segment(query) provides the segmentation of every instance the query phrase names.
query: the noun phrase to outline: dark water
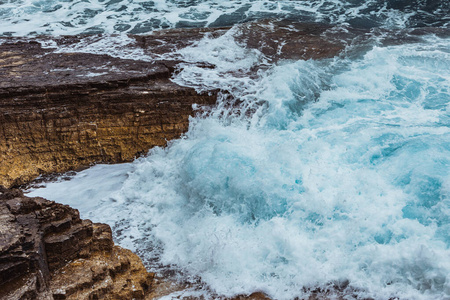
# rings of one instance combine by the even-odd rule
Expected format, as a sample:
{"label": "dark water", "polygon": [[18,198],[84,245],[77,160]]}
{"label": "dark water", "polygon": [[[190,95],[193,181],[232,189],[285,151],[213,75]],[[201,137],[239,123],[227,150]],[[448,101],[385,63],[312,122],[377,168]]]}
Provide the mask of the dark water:
{"label": "dark water", "polygon": [[86,33],[90,34],[101,33],[119,33],[124,32],[138,34],[146,33],[159,29],[178,27],[206,27],[229,26],[237,23],[264,18],[281,18],[337,24],[347,23],[353,26],[362,28],[381,27],[393,28],[435,26],[448,27],[450,19],[450,1],[423,0],[403,1],[392,0],[376,1],[346,1],[342,0],[322,1],[317,0],[307,1],[257,1],[253,0],[233,1],[214,1],[210,0],[184,1],[157,0],[153,1],[109,0],[1,0],[0,5],[0,34],[7,35],[49,34],[56,35]]}

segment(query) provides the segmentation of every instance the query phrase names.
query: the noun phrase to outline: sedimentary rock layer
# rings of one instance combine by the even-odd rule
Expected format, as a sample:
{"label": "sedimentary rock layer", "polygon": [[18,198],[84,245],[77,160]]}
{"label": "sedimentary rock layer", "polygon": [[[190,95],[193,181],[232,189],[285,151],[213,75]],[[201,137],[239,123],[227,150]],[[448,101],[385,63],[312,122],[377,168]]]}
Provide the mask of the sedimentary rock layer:
{"label": "sedimentary rock layer", "polygon": [[130,160],[154,146],[164,146],[168,140],[177,138],[187,130],[189,116],[193,114],[192,104],[215,104],[214,95],[199,95],[193,89],[182,87],[169,81],[172,71],[162,62],[150,62],[120,59],[104,55],[77,53],[55,53],[51,50],[43,49],[38,42],[18,42],[0,44],[0,184],[7,186],[21,184],[43,173],[61,172],[98,162],[121,162]]}
{"label": "sedimentary rock layer", "polygon": [[19,190],[8,190],[0,187],[0,299],[114,299],[143,299],[150,294],[154,275],[147,272],[138,256],[128,250],[113,245],[111,230],[108,225],[92,223],[91,221],[80,219],[78,211],[67,206],[40,198],[25,198]]}
{"label": "sedimentary rock layer", "polygon": [[[91,45],[112,37],[104,36],[37,38],[0,38],[0,184],[10,186],[22,184],[41,174],[71,170],[98,162],[119,162],[128,161],[156,146],[164,146],[167,140],[177,138],[188,129],[188,117],[193,114],[192,104],[211,105],[215,103],[214,93],[199,95],[194,89],[180,86],[169,81],[180,58],[174,51],[193,44],[204,37],[215,38],[228,33],[244,47],[258,50],[268,62],[283,59],[325,59],[344,53],[347,45],[357,44],[364,48],[365,41],[376,39],[385,44],[420,41],[419,36],[426,33],[443,34],[440,29],[416,30],[395,33],[383,31],[369,32],[347,28],[335,28],[328,25],[265,20],[239,25],[233,28],[204,28],[167,30],[144,36],[129,36],[127,41],[113,49],[122,53],[137,52],[152,61],[122,59],[103,54],[78,53]],[[198,62],[199,66],[214,68],[214,66]],[[66,49],[72,49],[74,53],[68,53]],[[66,51],[59,51],[61,47]]]}

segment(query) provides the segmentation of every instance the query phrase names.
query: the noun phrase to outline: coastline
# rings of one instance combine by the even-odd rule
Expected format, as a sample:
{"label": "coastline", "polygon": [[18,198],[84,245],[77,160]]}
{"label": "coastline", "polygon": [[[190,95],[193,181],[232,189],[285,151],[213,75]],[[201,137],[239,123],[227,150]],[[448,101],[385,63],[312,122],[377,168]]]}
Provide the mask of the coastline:
{"label": "coastline", "polygon": [[[189,128],[189,117],[196,113],[192,105],[197,104],[206,110],[215,104],[217,91],[213,90],[199,94],[193,87],[183,87],[170,81],[181,60],[141,61],[118,58],[102,54],[72,53],[57,53],[53,48],[42,48],[40,43],[32,38],[28,40],[21,38],[0,44],[0,68],[8,78],[16,78],[8,82],[3,80],[0,87],[1,135],[0,157],[2,164],[0,171],[0,185],[12,187],[27,183],[39,175],[72,170],[98,162],[116,163],[130,161],[155,146],[164,146],[170,140],[178,138]],[[290,35],[273,33],[293,42],[281,52],[273,51],[278,46],[254,42],[261,40],[261,36],[248,36],[244,30],[240,41],[262,52],[273,61],[285,59],[314,59],[329,58],[342,54],[346,45],[356,41],[362,43],[369,38],[362,32],[350,33],[343,41],[341,32],[327,44],[323,40],[324,32],[330,33],[329,27],[318,26],[310,31],[298,31]],[[106,257],[129,256],[138,266],[142,288],[139,292],[129,291],[134,298],[150,299],[155,286],[153,274],[142,275],[142,264],[136,255],[112,246],[111,228],[97,224],[90,224],[88,237],[94,240],[104,236],[107,250],[98,248],[94,242],[78,247],[76,253],[90,252],[97,263]],[[188,46],[215,30],[188,30],[168,31],[165,47],[158,48],[161,54],[172,51],[180,46]],[[11,206],[7,201],[30,203],[36,208],[48,207],[52,210],[60,209],[59,204],[51,204],[44,200],[23,198],[19,191],[2,189],[0,197],[5,207],[11,212]],[[152,41],[160,40],[165,34],[160,32],[151,37],[135,37],[137,47],[153,53]],[[65,258],[55,272],[75,272],[74,259],[85,258],[81,256]],[[250,32],[263,32],[253,27],[266,28],[264,22],[245,24]],[[103,289],[103,297],[116,299],[118,291]],[[267,299],[263,293],[247,296],[241,296],[235,299]],[[422,33],[403,37],[405,43],[418,41]],[[1,226],[2,231],[13,222],[5,209],[5,219]],[[76,212],[71,211],[73,226],[85,222],[77,219]],[[323,298],[330,291],[316,291],[320,296],[316,295],[309,299]],[[83,40],[71,37],[66,42],[75,44]],[[388,36],[386,43],[403,42]],[[53,299],[66,299],[62,295],[53,293]],[[61,273],[55,273],[46,277],[61,278]],[[60,281],[57,290],[69,284]],[[81,296],[74,289],[72,294],[82,298],[91,296]],[[328,51],[316,52],[317,45]],[[50,221],[60,224],[65,218]],[[39,228],[45,239],[48,232]],[[24,268],[25,276],[29,276],[30,269]],[[345,290],[345,287],[334,287],[335,291]],[[220,28],[217,34],[222,34],[226,29]],[[184,39],[178,36],[188,31]],[[114,72],[110,72],[112,65],[116,68]],[[115,273],[107,269],[101,272]],[[103,280],[108,276],[98,275]],[[34,209],[28,213],[37,214]],[[285,25],[278,24],[282,30]],[[215,67],[199,65],[204,68]],[[343,44],[335,43],[339,39]],[[47,283],[40,286],[53,285]]]}

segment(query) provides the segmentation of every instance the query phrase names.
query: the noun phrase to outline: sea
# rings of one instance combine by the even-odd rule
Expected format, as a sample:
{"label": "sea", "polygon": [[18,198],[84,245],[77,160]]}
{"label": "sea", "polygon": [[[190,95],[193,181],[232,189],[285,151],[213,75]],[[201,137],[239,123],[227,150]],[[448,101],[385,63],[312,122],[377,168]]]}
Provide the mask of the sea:
{"label": "sea", "polygon": [[[245,0],[0,0],[0,36],[36,37],[87,34],[104,36],[103,42],[70,51],[111,53],[119,57],[152,60],[143,53],[129,53],[123,48],[109,46],[127,40],[129,34],[149,34],[155,31],[173,28],[222,27],[270,19],[325,24],[336,28],[392,32],[425,28],[430,30],[415,41],[384,44],[374,40],[353,55],[339,55],[333,58],[269,61],[258,50],[247,48],[230,33],[205,37],[189,47],[176,50],[176,56],[187,62],[171,80],[178,84],[195,88],[199,91],[219,90],[217,105],[207,112],[200,110],[190,120],[189,131],[163,148],[157,147],[131,163],[95,166],[28,191],[30,196],[40,196],[70,205],[80,210],[82,217],[112,226],[115,242],[139,254],[150,271],[190,284],[188,289],[169,295],[165,299],[187,296],[211,299],[262,292],[274,299],[306,299],[315,291],[328,289],[330,300],[339,292],[342,299],[450,299],[450,0],[319,0],[277,1]],[[198,68],[195,63],[208,63],[215,68]],[[434,34],[433,27],[447,34]],[[236,100],[230,106],[230,95]],[[256,73],[251,71],[264,64]]]}

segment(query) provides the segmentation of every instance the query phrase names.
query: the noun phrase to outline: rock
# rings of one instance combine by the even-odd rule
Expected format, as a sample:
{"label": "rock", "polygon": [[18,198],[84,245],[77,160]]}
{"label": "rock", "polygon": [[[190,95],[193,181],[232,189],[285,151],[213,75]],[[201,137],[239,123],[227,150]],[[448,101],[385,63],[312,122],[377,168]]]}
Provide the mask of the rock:
{"label": "rock", "polygon": [[88,220],[81,220],[78,211],[67,206],[40,198],[29,198],[24,196],[17,190],[8,190],[0,188],[0,266],[0,299],[143,299],[150,294],[154,275],[147,272],[139,257],[130,251],[114,245],[110,226],[103,224],[94,224]]}
{"label": "rock", "polygon": [[329,25],[316,23],[302,23],[289,21],[263,20],[264,21],[252,22],[241,24],[236,33],[236,38],[239,42],[244,44],[249,48],[258,50],[274,63],[282,59],[301,60],[331,58],[341,53],[349,41],[355,37],[358,33],[348,34],[344,39],[341,32],[332,34],[333,27]]}
{"label": "rock", "polygon": [[255,292],[250,295],[246,296],[242,295],[231,299],[229,300],[268,300],[272,299],[268,297],[268,296],[261,292]]}
{"label": "rock", "polygon": [[0,46],[0,161],[0,184],[10,186],[22,184],[42,174],[72,170],[98,162],[117,163],[131,160],[155,146],[164,146],[168,140],[178,138],[187,130],[189,117],[193,114],[192,104],[213,105],[217,99],[214,94],[199,95],[194,89],[180,86],[170,81],[172,70],[162,62],[150,62],[121,59],[103,55],[80,53],[54,53],[54,49],[42,48],[40,44],[34,41],[24,42],[11,40]]}
{"label": "rock", "polygon": [[[372,32],[346,27],[332,27],[328,25],[278,20],[261,20],[237,25],[230,31],[230,27],[179,29],[162,30],[146,36],[129,36],[129,41],[111,50],[126,53],[143,53],[152,61],[124,59],[102,54],[75,53],[111,37],[99,35],[46,38],[0,38],[0,161],[0,184],[10,187],[25,183],[41,174],[74,170],[99,162],[114,163],[129,161],[146,152],[154,146],[164,146],[168,140],[177,138],[188,129],[188,119],[194,112],[191,105],[210,106],[216,102],[215,90],[200,96],[194,89],[180,86],[170,81],[181,58],[173,51],[193,44],[207,35],[213,39],[228,32],[244,47],[259,50],[270,63],[285,59],[324,59],[340,55],[350,55],[348,45],[360,45],[352,50],[365,49],[374,42],[387,45],[420,41],[420,36],[431,33],[441,36],[449,35],[444,29],[428,28],[391,32],[381,29]],[[59,53],[57,47],[72,49],[74,53]],[[201,67],[213,68],[216,66],[199,63]],[[255,74],[258,68],[268,66],[263,64],[250,71]]]}

